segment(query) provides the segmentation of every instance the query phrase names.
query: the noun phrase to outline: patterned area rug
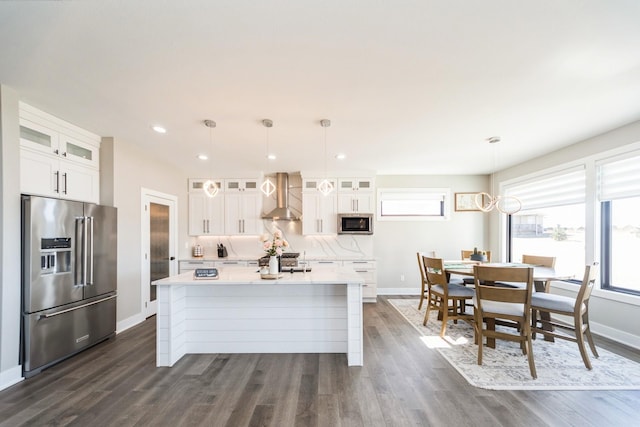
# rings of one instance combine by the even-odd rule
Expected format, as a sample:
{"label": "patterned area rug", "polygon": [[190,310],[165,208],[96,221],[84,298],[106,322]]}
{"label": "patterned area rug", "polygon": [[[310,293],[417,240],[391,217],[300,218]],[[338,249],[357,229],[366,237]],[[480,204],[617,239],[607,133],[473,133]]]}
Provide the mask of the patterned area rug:
{"label": "patterned area rug", "polygon": [[477,347],[473,342],[473,327],[467,323],[460,320],[456,325],[451,320],[447,326],[446,338],[439,338],[441,322],[437,320],[437,312],[432,311],[426,327],[422,325],[425,309],[417,310],[419,299],[388,299],[392,305],[421,335],[426,346],[437,349],[454,368],[471,384],[477,387],[496,390],[589,390],[640,389],[640,364],[607,351],[601,348],[597,348],[600,357],[596,360],[587,348],[594,369],[590,371],[585,368],[576,343],[558,339],[554,342],[545,342],[539,334],[533,344],[534,357],[538,378],[534,380],[530,375],[527,359],[522,353],[517,343],[501,340],[496,340],[496,349],[483,347],[483,365],[477,365]]}

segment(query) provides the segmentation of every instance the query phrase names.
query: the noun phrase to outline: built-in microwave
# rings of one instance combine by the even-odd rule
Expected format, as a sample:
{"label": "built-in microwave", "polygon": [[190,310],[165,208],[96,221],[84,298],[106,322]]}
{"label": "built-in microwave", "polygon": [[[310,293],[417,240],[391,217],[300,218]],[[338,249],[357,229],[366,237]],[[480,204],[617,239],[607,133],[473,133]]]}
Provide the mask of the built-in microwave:
{"label": "built-in microwave", "polygon": [[373,214],[337,214],[338,222],[337,227],[338,229],[338,234],[373,234]]}

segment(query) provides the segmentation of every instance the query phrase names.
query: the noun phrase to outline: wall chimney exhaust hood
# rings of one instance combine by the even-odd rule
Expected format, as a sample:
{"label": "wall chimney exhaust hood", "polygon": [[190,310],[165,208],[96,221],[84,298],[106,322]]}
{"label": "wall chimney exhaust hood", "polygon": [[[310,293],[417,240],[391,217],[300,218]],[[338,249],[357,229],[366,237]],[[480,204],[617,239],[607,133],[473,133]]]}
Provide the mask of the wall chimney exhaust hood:
{"label": "wall chimney exhaust hood", "polygon": [[263,216],[263,219],[282,220],[300,220],[289,210],[289,195],[288,174],[280,172],[281,173],[276,173],[276,200],[277,204],[275,209]]}

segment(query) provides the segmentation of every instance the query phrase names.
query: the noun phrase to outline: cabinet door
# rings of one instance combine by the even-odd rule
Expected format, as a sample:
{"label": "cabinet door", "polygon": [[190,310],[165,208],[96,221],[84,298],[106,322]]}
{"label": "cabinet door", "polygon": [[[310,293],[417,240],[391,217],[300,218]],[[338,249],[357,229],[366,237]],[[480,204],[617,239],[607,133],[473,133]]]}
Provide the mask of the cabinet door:
{"label": "cabinet door", "polygon": [[225,181],[226,185],[225,190],[227,191],[252,192],[257,192],[259,188],[259,181],[256,179],[226,179]]}
{"label": "cabinet door", "polygon": [[242,234],[253,235],[258,235],[262,233],[262,221],[260,216],[262,197],[260,193],[254,192],[242,195]]}
{"label": "cabinet door", "polygon": [[208,220],[207,225],[208,227],[207,234],[214,235],[225,235],[224,210],[224,198],[222,194],[218,194],[217,196],[212,198],[205,196],[207,202],[206,205],[206,216]]}
{"label": "cabinet door", "polygon": [[210,268],[214,267],[214,261],[207,261],[201,260],[195,261],[179,261],[179,273],[183,273],[187,271],[192,271],[198,268]]}
{"label": "cabinet door", "polygon": [[202,235],[224,235],[224,199],[221,195],[211,198],[201,192],[189,194],[189,235],[197,236]]}
{"label": "cabinet door", "polygon": [[232,193],[230,194],[225,194],[225,233],[228,235],[259,235],[262,231],[260,214],[261,202],[262,198],[260,193],[250,193],[246,194],[238,193]]}
{"label": "cabinet door", "polygon": [[203,194],[189,194],[189,235],[194,236],[203,235],[207,234],[208,227],[207,220],[207,199],[206,201],[207,196]]}
{"label": "cabinet door", "polygon": [[373,178],[366,177],[362,178],[340,178],[338,181],[338,187],[339,191],[373,191],[374,183]]}
{"label": "cabinet door", "polygon": [[21,149],[20,160],[20,189],[21,193],[46,196],[51,197],[59,197],[59,174],[58,167],[59,161],[55,158],[49,155],[25,149]]}
{"label": "cabinet door", "polygon": [[60,175],[60,197],[66,199],[99,203],[99,172],[96,168],[87,167],[68,162],[61,161],[59,173]]}
{"label": "cabinet door", "polygon": [[87,143],[60,133],[59,140],[59,154],[68,160],[86,166],[99,168],[99,148],[94,145]]}
{"label": "cabinet door", "polygon": [[338,195],[338,211],[341,213],[374,213],[374,197],[372,193],[344,193]]}
{"label": "cabinet door", "polygon": [[20,142],[21,146],[27,148],[53,155],[58,154],[58,133],[55,131],[46,127],[25,119],[20,119]]}
{"label": "cabinet door", "polygon": [[302,232],[306,235],[318,235],[337,234],[336,202],[336,198],[330,195],[324,196],[318,193],[303,193],[303,217]]}

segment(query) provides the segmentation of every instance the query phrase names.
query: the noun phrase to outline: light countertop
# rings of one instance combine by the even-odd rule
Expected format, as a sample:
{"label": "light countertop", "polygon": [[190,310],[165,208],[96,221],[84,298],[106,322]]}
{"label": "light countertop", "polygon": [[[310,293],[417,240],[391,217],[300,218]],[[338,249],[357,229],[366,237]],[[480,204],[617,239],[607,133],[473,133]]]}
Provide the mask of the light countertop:
{"label": "light countertop", "polygon": [[341,267],[314,267],[311,272],[302,273],[302,272],[291,273],[283,272],[281,277],[277,279],[262,279],[255,266],[251,267],[218,268],[219,274],[219,278],[214,280],[206,279],[194,279],[194,272],[190,271],[153,282],[154,285],[223,285],[238,284],[249,285],[272,284],[316,284],[320,285],[337,284],[364,284],[364,279],[352,269]]}

